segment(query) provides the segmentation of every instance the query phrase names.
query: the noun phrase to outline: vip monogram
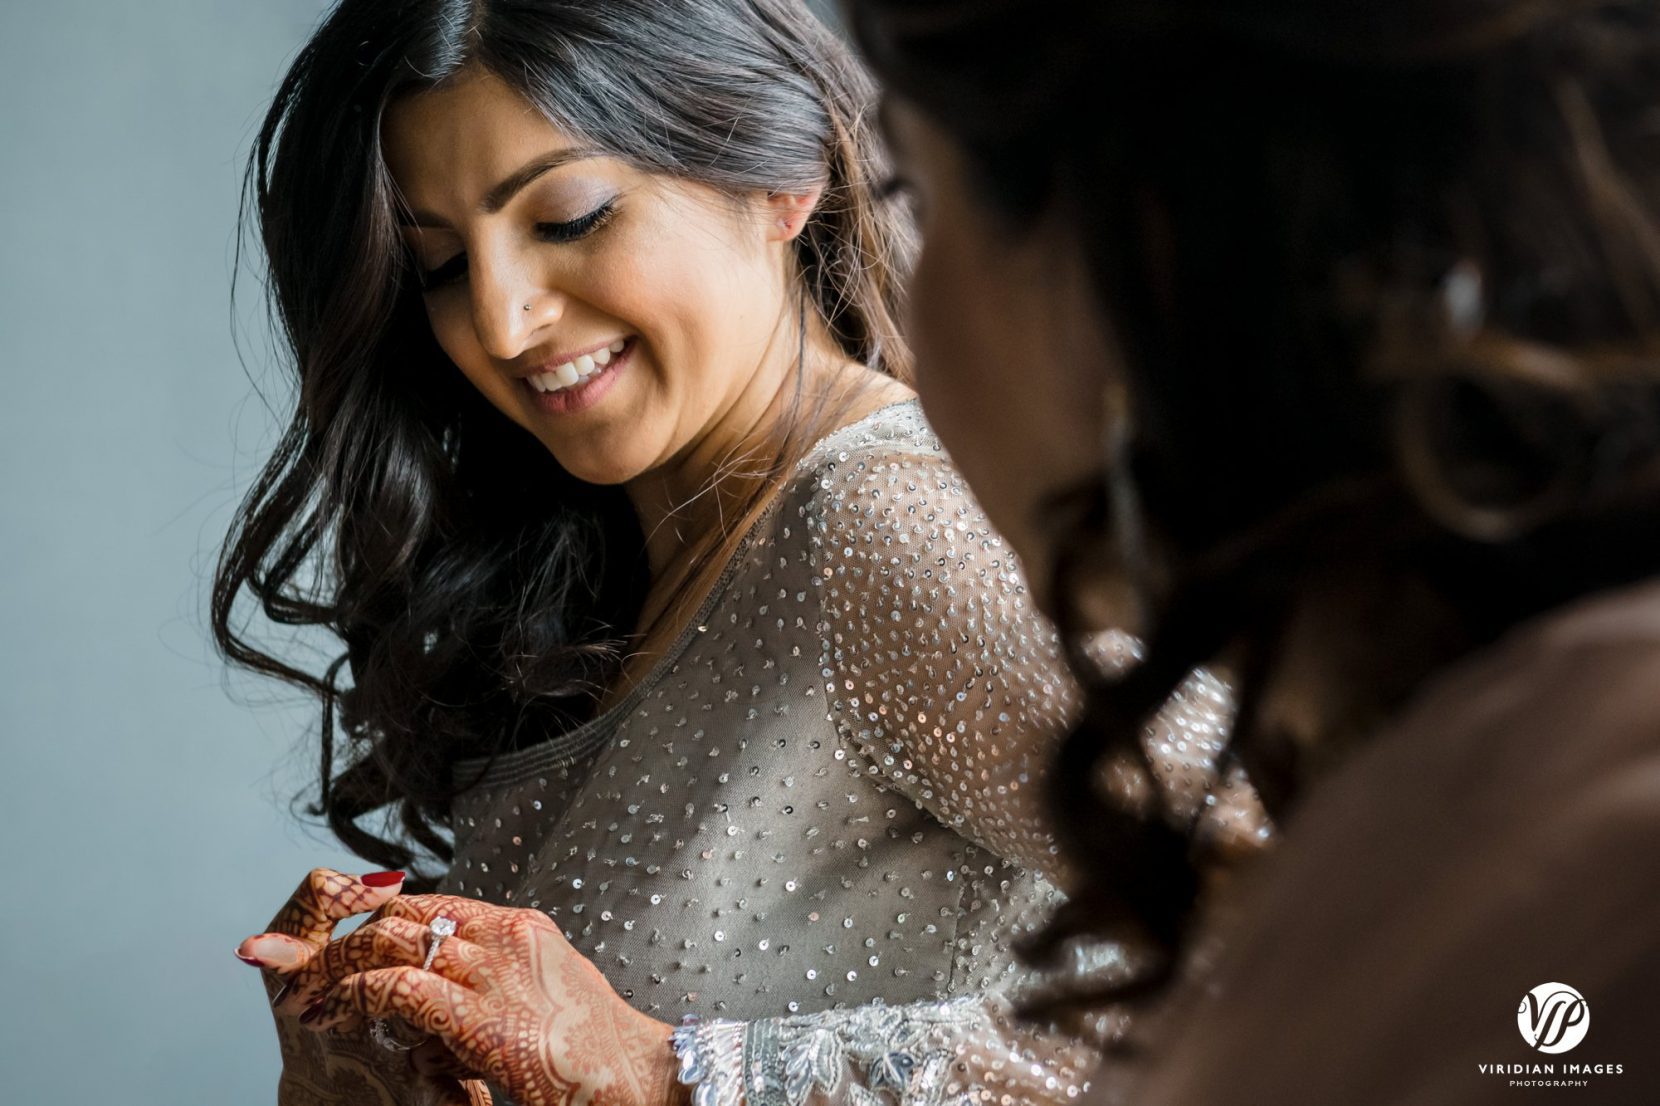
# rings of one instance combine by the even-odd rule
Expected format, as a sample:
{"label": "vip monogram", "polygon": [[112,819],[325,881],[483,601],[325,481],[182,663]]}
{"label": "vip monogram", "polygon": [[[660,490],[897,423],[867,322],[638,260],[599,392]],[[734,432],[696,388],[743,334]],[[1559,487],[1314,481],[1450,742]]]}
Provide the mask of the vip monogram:
{"label": "vip monogram", "polygon": [[1518,1027],[1524,1040],[1533,1048],[1546,1053],[1559,1053],[1571,1050],[1583,1040],[1589,1026],[1589,1004],[1574,988],[1558,983],[1546,983],[1535,987],[1523,998],[1518,1013]]}

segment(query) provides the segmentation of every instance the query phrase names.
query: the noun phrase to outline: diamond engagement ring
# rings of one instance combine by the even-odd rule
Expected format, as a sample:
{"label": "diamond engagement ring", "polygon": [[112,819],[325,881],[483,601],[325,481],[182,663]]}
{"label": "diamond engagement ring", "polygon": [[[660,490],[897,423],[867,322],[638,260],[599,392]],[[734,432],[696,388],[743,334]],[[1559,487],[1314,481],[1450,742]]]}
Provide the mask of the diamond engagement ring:
{"label": "diamond engagement ring", "polygon": [[422,970],[430,970],[441,943],[456,932],[456,921],[446,916],[438,916],[429,925],[430,941],[425,959],[422,965]]}
{"label": "diamond engagement ring", "polygon": [[[438,916],[429,925],[429,943],[421,970],[430,970],[440,946],[445,939],[455,934],[457,928],[455,920],[445,916]],[[394,1052],[407,1052],[417,1046],[399,1041],[392,1033],[387,1018],[371,1018],[369,1029],[370,1038],[382,1048]]]}

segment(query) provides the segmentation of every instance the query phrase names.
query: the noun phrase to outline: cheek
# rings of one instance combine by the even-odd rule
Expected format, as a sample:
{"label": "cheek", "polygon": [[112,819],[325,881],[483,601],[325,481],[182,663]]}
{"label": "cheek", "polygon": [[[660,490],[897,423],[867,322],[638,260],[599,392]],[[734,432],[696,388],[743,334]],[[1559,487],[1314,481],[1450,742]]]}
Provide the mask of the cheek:
{"label": "cheek", "polygon": [[694,387],[705,396],[712,378],[732,374],[750,352],[745,341],[768,314],[774,290],[764,265],[734,242],[739,230],[726,225],[725,216],[690,202],[667,208],[662,219],[631,242],[616,274],[605,283],[616,292],[608,297],[617,313],[626,315],[643,333],[664,362],[663,373],[675,383]]}
{"label": "cheek", "polygon": [[917,388],[935,423],[951,448],[971,449],[987,429],[973,415],[985,395],[999,387],[998,370],[1001,327],[996,317],[999,302],[958,236],[935,234],[927,239],[914,274],[910,302],[910,326],[918,357]]}
{"label": "cheek", "polygon": [[671,416],[678,407],[707,394],[708,375],[730,366],[734,358],[721,356],[732,345],[757,297],[743,281],[747,268],[733,252],[724,227],[711,224],[709,214],[695,203],[671,200],[637,206],[634,216],[616,230],[600,249],[558,282],[572,299],[572,322],[579,328],[590,326],[596,318],[640,336],[647,352],[633,386],[642,405],[634,415],[656,419]]}
{"label": "cheek", "polygon": [[925,246],[912,282],[911,323],[918,356],[917,385],[929,418],[993,523],[1027,565],[1029,579],[1040,584],[1053,555],[1054,534],[1046,532],[1041,506],[1054,494],[1074,487],[1099,467],[1102,411],[1100,392],[1105,353],[1094,333],[1092,305],[1056,274],[1056,250],[1036,236],[1014,242],[959,210],[925,231]]}
{"label": "cheek", "polygon": [[1027,476],[1014,457],[1028,452],[1022,438],[1029,430],[1023,415],[1035,399],[1022,363],[1021,321],[1011,308],[1010,289],[1004,285],[1002,271],[982,257],[960,231],[930,233],[912,279],[909,322],[917,356],[917,389],[930,421],[997,528],[1014,541],[1025,527]]}
{"label": "cheek", "polygon": [[478,373],[488,360],[480,346],[474,329],[470,306],[461,291],[443,291],[427,300],[427,317],[434,337],[441,349],[476,383]]}
{"label": "cheek", "polygon": [[479,392],[516,421],[520,421],[517,405],[509,403],[510,384],[481,345],[475,332],[471,306],[464,290],[451,289],[429,298],[427,302],[427,317],[434,339],[456,367]]}

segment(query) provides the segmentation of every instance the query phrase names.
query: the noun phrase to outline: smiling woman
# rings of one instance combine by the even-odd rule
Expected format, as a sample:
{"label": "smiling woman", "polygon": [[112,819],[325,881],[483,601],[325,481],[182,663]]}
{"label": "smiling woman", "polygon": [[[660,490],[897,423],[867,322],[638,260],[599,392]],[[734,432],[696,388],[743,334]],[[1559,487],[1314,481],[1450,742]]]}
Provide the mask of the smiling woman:
{"label": "smiling woman", "polygon": [[[735,196],[704,183],[648,171],[563,133],[490,71],[473,65],[457,73],[443,87],[390,105],[383,127],[386,163],[409,213],[403,227],[418,265],[432,332],[446,355],[496,408],[539,440],[567,473],[594,485],[625,485],[644,514],[695,498],[717,451],[728,451],[761,422],[796,360],[799,342],[810,338],[812,364],[827,385],[838,373],[870,379],[821,328],[798,334],[788,243],[801,233],[825,186]],[[665,555],[677,546],[668,530],[659,530]]]}
{"label": "smiling woman", "polygon": [[[529,743],[592,716],[602,689],[623,687],[657,652],[650,630],[674,629],[718,573],[758,508],[811,443],[839,424],[905,396],[910,357],[896,330],[897,284],[911,236],[903,214],[875,202],[871,178],[882,166],[860,111],[869,85],[831,33],[788,2],[467,4],[434,0],[387,12],[367,2],[339,5],[296,60],[264,124],[249,172],[275,307],[294,356],[301,388],[291,424],[235,525],[216,580],[215,629],[231,658],[311,688],[336,713],[357,768],[333,783],[332,745],[325,743],[323,811],[348,845],[390,867],[409,864],[412,844],[443,857],[448,758]],[[251,594],[278,623],[329,625],[348,645],[338,667],[318,677],[263,649],[240,633],[234,607]],[[355,820],[388,802],[400,808],[397,838],[370,833]],[[604,348],[614,359],[577,389],[567,379]],[[317,592],[307,562],[327,546],[335,551]]]}
{"label": "smiling woman", "polygon": [[[1036,922],[1066,882],[1041,805],[1051,746],[1075,706],[1054,633],[1033,608],[1020,568],[965,488],[904,387],[910,357],[893,326],[910,224],[876,195],[885,172],[869,128],[870,85],[836,38],[790,0],[422,0],[397,6],[346,0],[297,59],[262,130],[251,172],[276,306],[299,369],[294,422],[238,519],[216,581],[216,631],[230,657],[312,689],[324,703],[319,811],[358,854],[392,869],[437,859],[401,896],[397,874],[316,872],[241,956],[269,972],[285,1059],[284,1103],[411,1101],[426,1093],[522,1102],[666,1103],[695,1083],[704,1102],[934,1101],[943,1093],[1061,1101],[1081,1091],[1079,1043],[1009,1027],[1013,935]],[[1205,805],[1212,749],[1230,708],[1225,687],[1197,674],[1152,734],[1178,809],[1255,829],[1249,806]],[[276,622],[327,627],[345,650],[318,676],[251,642],[237,612],[248,595]],[[335,941],[334,922],[370,910],[370,922]]]}

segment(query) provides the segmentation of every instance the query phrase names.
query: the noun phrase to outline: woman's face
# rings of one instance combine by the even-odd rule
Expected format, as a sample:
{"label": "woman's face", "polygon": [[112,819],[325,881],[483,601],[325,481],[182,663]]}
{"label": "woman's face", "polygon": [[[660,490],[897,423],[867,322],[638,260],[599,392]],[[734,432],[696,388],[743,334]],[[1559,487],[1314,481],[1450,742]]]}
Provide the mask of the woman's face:
{"label": "woman's face", "polygon": [[444,351],[493,406],[538,438],[574,477],[598,484],[620,484],[673,461],[731,412],[771,355],[786,303],[786,244],[806,215],[779,197],[736,198],[696,184],[647,173],[583,146],[492,74],[469,70],[439,89],[415,94],[389,107],[381,130],[386,163],[408,211],[404,233],[423,277],[424,299],[433,332]]}
{"label": "woman's face", "polygon": [[953,141],[915,109],[891,97],[884,105],[884,121],[901,176],[915,200],[924,241],[910,290],[909,321],[917,356],[917,389],[931,422],[992,520],[1021,558],[1039,605],[1054,614],[1048,593],[1055,552],[1065,538],[1045,504],[1099,472],[1102,463],[1105,391],[1111,359],[1106,335],[1075,238],[1057,214],[1041,214],[1014,230],[970,191],[964,162]]}

